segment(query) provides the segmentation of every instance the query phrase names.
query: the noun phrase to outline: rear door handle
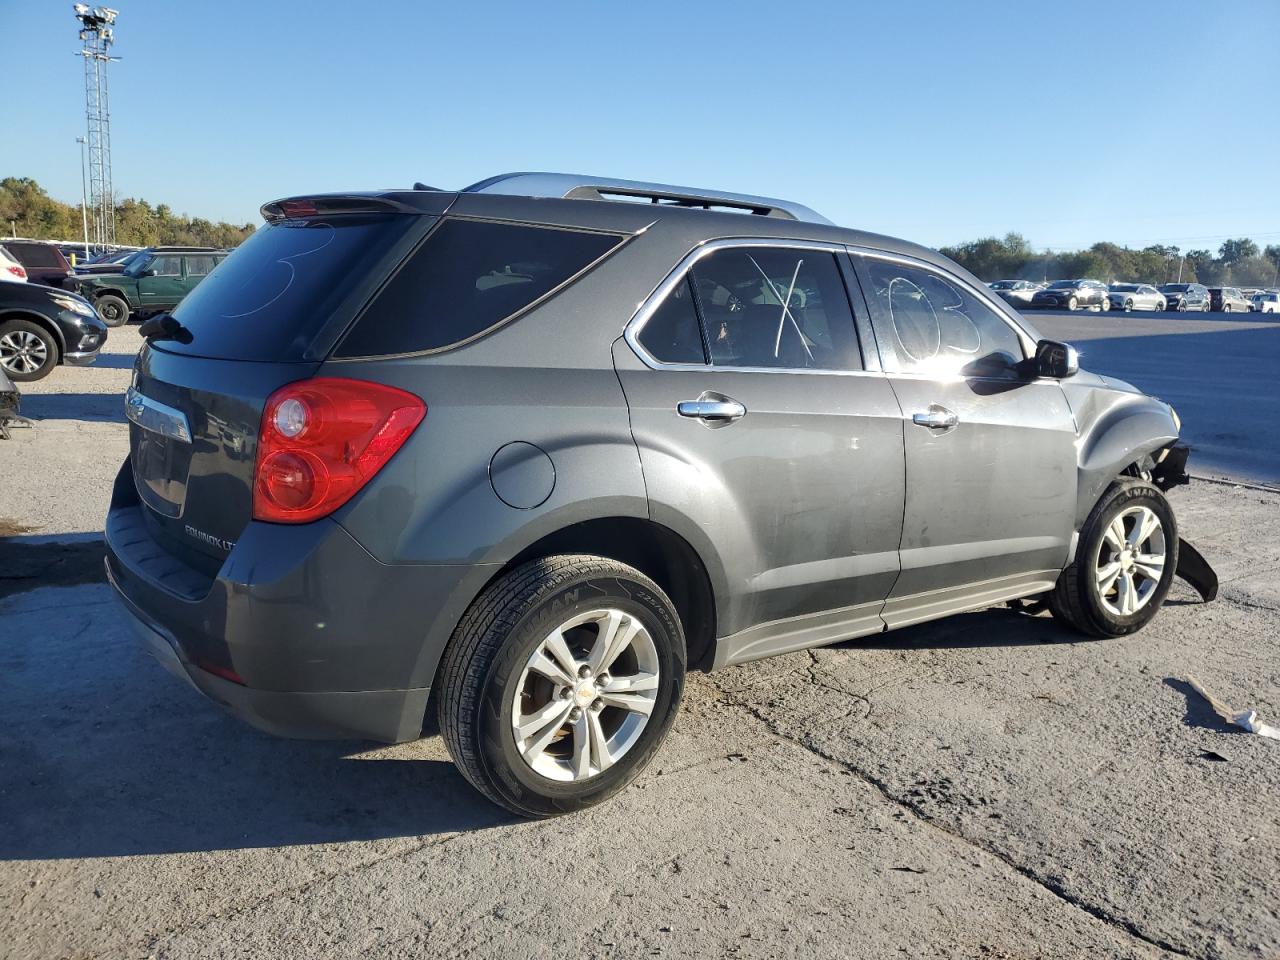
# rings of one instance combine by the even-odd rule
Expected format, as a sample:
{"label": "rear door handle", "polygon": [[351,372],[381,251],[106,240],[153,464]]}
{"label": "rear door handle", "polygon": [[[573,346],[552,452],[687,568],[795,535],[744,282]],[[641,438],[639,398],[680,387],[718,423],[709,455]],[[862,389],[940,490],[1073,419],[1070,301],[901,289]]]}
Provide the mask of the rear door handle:
{"label": "rear door handle", "polygon": [[948,429],[958,425],[959,419],[955,413],[939,405],[933,404],[927,412],[917,412],[912,416],[913,423],[933,429]]}
{"label": "rear door handle", "polygon": [[677,406],[677,413],[683,417],[699,419],[711,422],[731,422],[741,418],[748,412],[742,403],[728,399],[700,399],[691,401],[680,401]]}

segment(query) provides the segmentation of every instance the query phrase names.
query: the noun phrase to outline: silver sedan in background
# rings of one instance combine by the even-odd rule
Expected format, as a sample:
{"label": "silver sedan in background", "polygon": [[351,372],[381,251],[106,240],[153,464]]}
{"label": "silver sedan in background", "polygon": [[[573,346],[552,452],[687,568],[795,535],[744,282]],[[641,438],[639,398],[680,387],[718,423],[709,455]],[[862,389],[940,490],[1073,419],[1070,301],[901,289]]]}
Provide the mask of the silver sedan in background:
{"label": "silver sedan in background", "polygon": [[1108,298],[1112,309],[1125,311],[1142,310],[1164,311],[1166,307],[1166,300],[1156,287],[1147,284],[1129,283],[1112,283],[1109,288]]}
{"label": "silver sedan in background", "polygon": [[1016,307],[1028,306],[1036,292],[1044,287],[1044,284],[1026,280],[999,280],[987,284],[990,289],[1012,305]]}

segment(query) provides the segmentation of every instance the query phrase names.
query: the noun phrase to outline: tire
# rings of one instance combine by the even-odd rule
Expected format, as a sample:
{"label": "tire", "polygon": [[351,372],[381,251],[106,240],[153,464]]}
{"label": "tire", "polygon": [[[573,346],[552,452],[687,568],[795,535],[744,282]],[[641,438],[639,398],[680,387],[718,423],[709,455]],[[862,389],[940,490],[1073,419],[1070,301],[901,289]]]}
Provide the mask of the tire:
{"label": "tire", "polygon": [[11,380],[18,382],[32,382],[40,380],[47,376],[59,362],[60,356],[56,340],[50,332],[34,322],[22,319],[13,319],[0,324],[0,367]]}
{"label": "tire", "polygon": [[1210,312],[1211,306],[1210,308],[1210,303],[1207,301],[1203,304],[1201,312],[1206,312],[1204,313]]}
{"label": "tire", "polygon": [[1179,301],[1175,311],[1181,313],[1187,311],[1187,307],[1185,301]]}
{"label": "tire", "polygon": [[1078,299],[1074,296],[1070,296],[1067,302],[1067,309],[1070,311],[1076,311],[1078,307]]}
{"label": "tire", "polygon": [[[441,660],[437,718],[447,749],[465,778],[491,801],[524,817],[546,817],[578,811],[608,799],[635,779],[660,748],[680,707],[685,671],[685,642],[680,620],[670,600],[652,580],[629,566],[596,555],[563,555],[532,561],[506,574],[485,589],[461,620]],[[614,661],[592,675],[589,664],[602,637],[628,637]],[[617,686],[631,678],[644,680],[643,693],[628,693]],[[570,685],[550,678],[569,678],[562,654],[570,657],[577,672]],[[648,713],[610,702],[611,694],[646,708]],[[522,737],[515,727],[517,716],[525,718],[528,732]],[[609,677],[598,692],[595,685],[599,677]],[[564,640],[554,650],[552,637]]]}
{"label": "tire", "polygon": [[1126,299],[1123,307],[1125,313],[1132,312],[1134,305],[1132,299]]}
{"label": "tire", "polygon": [[[1096,637],[1117,637],[1135,633],[1152,620],[1165,600],[1178,563],[1178,533],[1173,512],[1161,490],[1150,482],[1124,477],[1111,485],[1095,506],[1081,532],[1075,558],[1060,576],[1057,584],[1047,598],[1053,617],[1085,634]],[[1112,546],[1121,540],[1112,525],[1119,521],[1126,546],[1136,534],[1135,526],[1149,515],[1158,520],[1158,528],[1136,544],[1148,548],[1126,557]],[[1116,569],[1105,590],[1100,582],[1114,565]],[[1153,560],[1143,564],[1142,560],[1159,555],[1163,558],[1157,570]]]}
{"label": "tire", "polygon": [[1224,304],[1222,312],[1228,313],[1232,313],[1232,305],[1228,303]]}
{"label": "tire", "polygon": [[1101,301],[1099,305],[1099,312],[1108,312],[1111,308],[1110,300],[1105,296]]}
{"label": "tire", "polygon": [[105,294],[98,297],[94,303],[96,309],[100,317],[107,326],[113,328],[121,326],[128,322],[130,315],[128,303],[121,297],[111,294]]}

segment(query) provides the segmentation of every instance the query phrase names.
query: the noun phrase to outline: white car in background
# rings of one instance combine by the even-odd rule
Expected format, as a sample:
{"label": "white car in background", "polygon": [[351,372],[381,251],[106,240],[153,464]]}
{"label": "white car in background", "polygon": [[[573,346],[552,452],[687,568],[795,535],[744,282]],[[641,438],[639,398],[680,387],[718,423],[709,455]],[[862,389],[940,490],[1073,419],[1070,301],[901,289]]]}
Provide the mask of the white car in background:
{"label": "white car in background", "polygon": [[1149,284],[1129,283],[1112,283],[1109,288],[1108,298],[1112,309],[1125,311],[1140,310],[1162,311],[1166,309],[1166,299],[1157,288]]}
{"label": "white car in background", "polygon": [[0,280],[26,283],[28,279],[25,267],[10,255],[4,248],[0,245]]}
{"label": "white car in background", "polygon": [[1251,301],[1251,312],[1280,314],[1280,293],[1272,291],[1263,291],[1254,295]]}

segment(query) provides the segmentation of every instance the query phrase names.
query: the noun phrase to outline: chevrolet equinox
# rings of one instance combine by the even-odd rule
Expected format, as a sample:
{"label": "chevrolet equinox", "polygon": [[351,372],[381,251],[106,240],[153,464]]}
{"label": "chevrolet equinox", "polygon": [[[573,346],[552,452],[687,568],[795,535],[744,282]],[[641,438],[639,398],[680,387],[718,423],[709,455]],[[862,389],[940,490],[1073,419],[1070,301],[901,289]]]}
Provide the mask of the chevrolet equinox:
{"label": "chevrolet equinox", "polygon": [[426,189],[299,197],[266,204],[263,226],[172,311],[148,321],[126,401],[132,450],[115,483],[106,530],[108,576],[139,634],[166,667],[248,722],[279,735],[405,741],[421,736],[429,706],[461,773],[489,799],[527,817],[564,813],[604,800],[634,779],[659,748],[679,707],[686,668],[712,669],[885,631],[1025,597],[1087,636],[1116,637],[1141,629],[1161,608],[1178,562],[1179,535],[1164,489],[1186,478],[1176,413],[1127,384],[1078,370],[1074,349],[1046,339],[972,275],[929,248],[836,226],[799,204],[759,197],[564,174],[510,174],[455,192]]}

